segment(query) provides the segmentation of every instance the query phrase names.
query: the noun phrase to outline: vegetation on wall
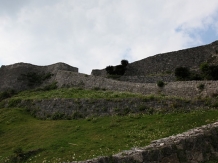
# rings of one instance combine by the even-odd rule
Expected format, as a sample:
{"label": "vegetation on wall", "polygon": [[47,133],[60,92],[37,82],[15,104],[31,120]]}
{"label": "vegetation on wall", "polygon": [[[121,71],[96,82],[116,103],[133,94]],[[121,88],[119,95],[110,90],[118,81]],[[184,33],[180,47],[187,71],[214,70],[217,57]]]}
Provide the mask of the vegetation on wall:
{"label": "vegetation on wall", "polygon": [[208,80],[218,80],[218,65],[210,65],[207,63],[203,63],[202,65],[201,63],[200,69],[202,73],[202,78]]}
{"label": "vegetation on wall", "polygon": [[107,65],[106,70],[109,75],[124,75],[124,74],[126,70],[126,66],[128,65],[128,61],[126,60],[122,60],[121,63],[121,65],[113,66],[108,66]]}
{"label": "vegetation on wall", "polygon": [[39,74],[41,73],[31,72],[26,73],[28,74],[21,74],[21,75],[18,79],[18,80],[27,82],[27,85],[30,87],[37,86],[43,83],[43,81],[44,81],[51,78],[52,74],[50,73],[43,73]]}
{"label": "vegetation on wall", "polygon": [[157,84],[158,87],[163,88],[165,85],[166,84],[162,81],[158,81]]}
{"label": "vegetation on wall", "polygon": [[185,67],[179,67],[175,69],[175,75],[178,81],[179,80],[186,80],[190,79],[190,73],[191,75],[189,68]]}
{"label": "vegetation on wall", "polygon": [[16,94],[16,91],[11,89],[1,92],[0,93],[0,102],[5,99],[9,98]]}
{"label": "vegetation on wall", "polygon": [[200,66],[200,71],[199,73],[194,71],[190,71],[190,69],[186,67],[177,67],[175,70],[175,75],[177,79],[177,80],[181,81],[196,80],[218,80],[218,65],[210,65],[207,63],[202,63]]}

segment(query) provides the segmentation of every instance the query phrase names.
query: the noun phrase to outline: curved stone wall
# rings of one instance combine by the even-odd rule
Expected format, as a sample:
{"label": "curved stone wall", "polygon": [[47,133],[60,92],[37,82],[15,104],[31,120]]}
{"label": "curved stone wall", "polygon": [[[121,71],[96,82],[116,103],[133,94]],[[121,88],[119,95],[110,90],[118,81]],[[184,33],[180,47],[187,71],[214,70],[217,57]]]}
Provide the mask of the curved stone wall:
{"label": "curved stone wall", "polygon": [[[201,63],[206,62],[214,63],[218,64],[218,53],[217,55],[218,42],[216,41],[212,43],[207,45],[191,48],[177,51],[160,54],[155,55],[135,62],[129,64],[125,73],[124,76],[147,76],[151,74],[153,75],[157,74],[158,75],[162,73],[164,74],[169,73],[173,74],[176,68],[181,66],[190,68],[194,70],[198,70]],[[106,76],[106,72],[104,68],[103,70],[94,70],[92,71],[92,75],[101,76]]]}
{"label": "curved stone wall", "polygon": [[202,126],[188,131],[181,134],[175,135],[165,138],[153,141],[150,145],[140,148],[134,148],[131,150],[125,151],[112,156],[113,157],[101,157],[94,159],[85,161],[73,162],[71,163],[111,163],[109,162],[118,163],[198,163],[202,162],[207,161],[214,158],[218,158],[218,122],[211,124]]}
{"label": "curved stone wall", "polygon": [[[156,83],[134,83],[119,81],[91,75],[80,74],[67,71],[58,71],[57,74],[54,79],[57,83],[58,87],[79,87],[89,89],[97,88],[102,89],[118,91],[125,91],[129,92],[147,94],[145,95],[152,94],[156,94],[160,95],[160,94],[168,96],[173,96],[187,98],[193,98],[216,96],[218,95],[218,81],[185,81],[173,82],[165,83],[165,86],[162,88],[158,87]],[[202,89],[199,88],[200,85],[203,85],[204,88]]]}

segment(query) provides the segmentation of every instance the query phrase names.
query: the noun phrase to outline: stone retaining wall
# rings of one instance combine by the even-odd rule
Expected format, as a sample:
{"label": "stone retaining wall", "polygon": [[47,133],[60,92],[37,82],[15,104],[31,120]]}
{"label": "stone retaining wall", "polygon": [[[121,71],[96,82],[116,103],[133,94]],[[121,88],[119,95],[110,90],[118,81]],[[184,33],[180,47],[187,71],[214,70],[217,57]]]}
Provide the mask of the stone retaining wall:
{"label": "stone retaining wall", "polygon": [[158,81],[169,82],[175,82],[176,80],[176,79],[175,75],[171,74],[167,74],[169,75],[164,75],[148,76],[122,76],[118,79],[121,81],[131,82],[136,83],[157,83]]}
{"label": "stone retaining wall", "polygon": [[218,122],[211,124],[202,126],[188,131],[181,134],[175,135],[165,138],[153,141],[150,145],[140,148],[134,148],[131,150],[125,151],[112,156],[113,157],[101,157],[85,161],[73,162],[71,163],[112,163],[110,162],[117,163],[198,163],[202,162],[207,161],[214,158],[218,158]]}
{"label": "stone retaining wall", "polygon": [[[201,109],[207,110],[211,107],[205,105],[204,101],[191,101],[173,98],[159,97],[155,97],[151,96],[146,98],[129,98],[121,99],[117,98],[113,99],[57,99],[59,98],[54,99],[32,100],[26,100],[20,101],[16,103],[16,107],[22,107],[26,108],[38,118],[42,119],[53,118],[56,116],[62,116],[62,119],[73,119],[97,116],[125,115],[130,113],[145,114],[163,113],[182,112],[189,112],[193,110]],[[11,107],[10,102],[6,102],[0,107]]]}
{"label": "stone retaining wall", "polygon": [[[160,94],[168,96],[173,96],[187,98],[194,98],[210,96],[214,96],[218,95],[218,81],[185,81],[173,82],[165,83],[165,86],[162,88],[158,87],[156,83],[134,83],[118,81],[101,77],[90,75],[81,74],[67,71],[58,71],[57,74],[54,79],[57,83],[58,87],[71,87],[71,86],[84,88],[89,89],[97,88],[102,89],[118,91],[126,91],[136,93],[140,93],[148,95],[149,94]],[[203,85],[204,88],[202,89],[199,88],[200,85]]]}

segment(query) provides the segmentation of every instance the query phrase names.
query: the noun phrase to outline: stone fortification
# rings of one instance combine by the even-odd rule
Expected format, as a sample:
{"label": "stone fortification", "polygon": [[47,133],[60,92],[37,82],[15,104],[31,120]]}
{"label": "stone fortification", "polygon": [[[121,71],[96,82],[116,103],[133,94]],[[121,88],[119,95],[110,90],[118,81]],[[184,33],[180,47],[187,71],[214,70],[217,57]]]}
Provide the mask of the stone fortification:
{"label": "stone fortification", "polygon": [[[91,76],[88,75],[77,73],[66,71],[58,71],[56,75],[54,80],[57,82],[58,87],[79,87],[89,89],[97,88],[102,89],[118,91],[126,91],[136,93],[140,93],[148,95],[151,94],[156,94],[160,95],[160,94],[168,96],[173,96],[187,98],[194,98],[212,96],[216,96],[218,93],[218,81],[186,81],[172,82],[166,83],[164,87],[162,88],[158,87],[156,83],[134,83],[118,81],[101,77],[90,75]],[[199,88],[200,85],[203,85],[204,88],[202,89]]]}
{"label": "stone fortification", "polygon": [[161,74],[159,75],[142,76],[121,76],[119,79],[119,81],[123,81],[137,83],[156,83],[158,81],[169,82],[176,81],[176,78],[174,74]]}
{"label": "stone fortification", "polygon": [[118,163],[198,163],[202,162],[207,161],[215,157],[218,157],[218,122],[215,123],[196,128],[183,133],[158,140],[153,141],[150,145],[140,148],[134,148],[130,150],[119,153],[110,157],[101,157],[94,159],[85,161],[73,162],[71,163],[111,163],[109,162]]}
{"label": "stone fortification", "polygon": [[31,73],[42,74],[46,74],[48,73],[56,75],[54,74],[56,74],[58,70],[65,70],[74,72],[78,72],[78,68],[72,67],[64,63],[58,63],[47,66],[38,66],[26,63],[18,63],[14,64],[5,66],[1,66],[0,71],[0,77],[1,75],[0,82],[0,91],[5,91],[3,90],[11,89],[20,91],[21,90],[25,90],[31,88],[27,85],[26,81],[19,80],[20,77],[25,74]]}
{"label": "stone fortification", "polygon": [[[214,63],[218,63],[217,57],[218,47],[218,43],[217,41],[210,44],[193,48],[182,50],[166,53],[160,54],[143,59],[129,64],[125,73],[124,76],[147,76],[151,75],[155,76],[155,75],[159,76],[161,74],[170,74],[174,73],[174,72],[176,68],[181,66],[183,67],[187,67],[193,70],[198,70],[201,63],[205,62]],[[92,71],[92,75],[99,76],[107,76],[105,69],[101,70],[94,70]],[[151,82],[156,79],[156,78],[148,77],[148,79],[140,80],[133,79],[126,77],[127,81],[145,82],[149,82],[149,78],[150,78]],[[175,78],[171,78],[171,82],[175,80]],[[163,80],[165,80],[164,77]]]}
{"label": "stone fortification", "polygon": [[[69,99],[57,98],[53,99],[31,100],[16,100],[16,107],[26,108],[36,117],[40,119],[53,119],[58,118],[55,116],[61,116],[62,119],[74,119],[91,117],[96,116],[111,116],[115,115],[140,114],[170,113],[175,112],[189,112],[195,110],[203,110],[201,109],[207,110],[211,108],[207,105],[213,105],[211,104],[204,105],[206,104],[202,101],[189,101],[180,99],[172,98],[150,97],[145,98],[133,98],[119,99],[115,98],[107,99]],[[8,107],[12,107],[10,100],[2,102],[0,107],[4,108]]]}

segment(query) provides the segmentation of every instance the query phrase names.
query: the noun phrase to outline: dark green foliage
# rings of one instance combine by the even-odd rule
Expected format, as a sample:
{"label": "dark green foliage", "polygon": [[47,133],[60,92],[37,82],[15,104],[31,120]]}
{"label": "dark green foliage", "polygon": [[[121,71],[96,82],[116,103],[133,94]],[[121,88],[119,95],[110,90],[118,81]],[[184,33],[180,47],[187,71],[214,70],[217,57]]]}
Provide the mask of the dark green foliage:
{"label": "dark green foliage", "polygon": [[14,90],[10,89],[9,90],[2,92],[0,92],[0,101],[5,100],[3,99],[9,98],[16,94],[16,92]]}
{"label": "dark green foliage", "polygon": [[188,80],[218,80],[218,65],[209,65],[208,63],[204,63],[200,65],[200,67],[201,73],[194,72],[190,72],[188,68],[184,67],[179,67],[175,69],[175,75],[178,81],[179,80],[185,81]]}
{"label": "dark green foliage", "polygon": [[114,67],[112,66],[107,66],[106,69],[107,73],[112,75],[113,73],[114,75]]}
{"label": "dark green foliage", "polygon": [[106,72],[110,75],[124,75],[124,74],[126,70],[126,66],[128,65],[128,61],[126,60],[122,60],[121,63],[121,65],[113,66],[107,66],[106,68]]}
{"label": "dark green foliage", "polygon": [[199,84],[197,88],[202,91],[205,87],[205,85],[203,84]]}
{"label": "dark green foliage", "polygon": [[202,65],[201,63],[200,69],[202,72],[202,76],[203,74],[204,79],[209,80],[218,80],[218,66],[216,65],[210,65],[207,63],[203,63]]}
{"label": "dark green foliage", "polygon": [[39,74],[41,73],[31,72],[26,73],[28,74],[23,74],[17,79],[21,81],[26,81],[28,86],[30,87],[37,86],[43,83],[43,81],[44,81],[51,78],[52,74],[50,73],[43,73]]}
{"label": "dark green foliage", "polygon": [[21,103],[22,100],[20,99],[10,99],[8,102],[8,107],[17,107],[17,105]]}
{"label": "dark green foliage", "polygon": [[27,161],[29,157],[30,158],[32,156],[33,156],[41,152],[42,150],[43,149],[39,149],[25,152],[22,150],[23,149],[19,147],[15,149],[14,150],[13,152],[14,154],[10,156],[8,160],[6,160],[6,163],[22,163]]}
{"label": "dark green foliage", "polygon": [[53,114],[51,118],[53,120],[58,120],[65,119],[65,114],[63,113],[57,112]]}
{"label": "dark green foliage", "polygon": [[43,90],[47,91],[57,89],[58,88],[57,83],[58,82],[54,82],[44,87]]}
{"label": "dark green foliage", "polygon": [[78,119],[83,118],[83,115],[82,114],[78,112],[74,112],[72,115],[72,119]]}
{"label": "dark green foliage", "polygon": [[117,65],[116,67],[115,65],[114,73],[117,75],[124,75],[126,69],[125,66],[121,65]]}
{"label": "dark green foliage", "polygon": [[191,73],[190,78],[190,80],[198,80],[196,81],[200,80],[203,80],[203,78],[201,74],[195,73]]}
{"label": "dark green foliage", "polygon": [[185,67],[179,67],[175,69],[175,75],[178,81],[179,80],[188,80],[190,77],[190,72],[189,68]]}
{"label": "dark green foliage", "polygon": [[129,64],[128,60],[121,60],[121,65],[125,67]]}
{"label": "dark green foliage", "polygon": [[158,81],[157,84],[157,86],[161,88],[164,87],[165,83],[162,81]]}
{"label": "dark green foliage", "polygon": [[138,109],[139,109],[140,112],[146,111],[148,108],[146,105],[140,105]]}
{"label": "dark green foliage", "polygon": [[47,85],[42,88],[37,88],[36,91],[48,91],[53,90],[58,88],[57,83],[58,82],[52,82],[52,83]]}
{"label": "dark green foliage", "polygon": [[98,91],[102,90],[101,89],[100,87],[94,87],[93,90]]}

